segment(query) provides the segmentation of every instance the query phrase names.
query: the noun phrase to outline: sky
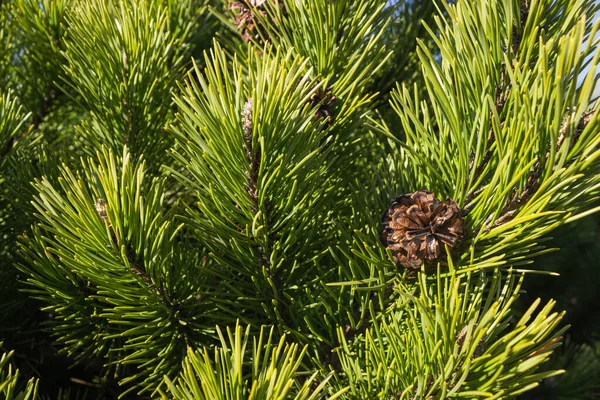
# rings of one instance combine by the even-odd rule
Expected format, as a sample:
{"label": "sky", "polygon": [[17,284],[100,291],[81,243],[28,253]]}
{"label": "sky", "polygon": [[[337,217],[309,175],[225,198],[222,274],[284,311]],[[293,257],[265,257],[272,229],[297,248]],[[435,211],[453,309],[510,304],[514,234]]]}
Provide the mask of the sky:
{"label": "sky", "polygon": [[[596,98],[600,96],[600,83],[598,82],[597,81],[596,86],[594,92],[593,98]],[[599,17],[600,19],[600,12],[598,12],[599,13],[596,13],[595,17],[596,21]],[[599,72],[600,74],[600,67],[597,67],[596,70],[597,76]],[[596,37],[600,36],[600,33],[596,35]],[[598,0],[597,3],[600,2],[600,0]]]}

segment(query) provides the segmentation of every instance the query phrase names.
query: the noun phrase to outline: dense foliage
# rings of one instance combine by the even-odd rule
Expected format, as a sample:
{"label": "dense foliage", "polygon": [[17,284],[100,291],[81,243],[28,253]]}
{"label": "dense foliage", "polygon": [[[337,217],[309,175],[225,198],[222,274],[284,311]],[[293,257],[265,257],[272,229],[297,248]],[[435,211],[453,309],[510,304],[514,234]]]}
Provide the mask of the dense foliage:
{"label": "dense foliage", "polygon": [[[551,232],[574,227],[583,233],[571,241],[596,244],[594,219],[600,191],[600,119],[593,94],[599,53],[594,0],[501,0],[436,2],[365,0],[0,0],[0,144],[2,259],[0,263],[0,338],[6,351],[0,360],[0,392],[5,398],[366,399],[513,398],[522,395],[579,399],[597,397],[600,363],[594,325],[570,333],[565,322],[565,300],[535,299],[536,283],[560,279],[539,273],[558,270],[545,255],[571,240],[549,241]],[[563,278],[571,290],[586,287],[583,305],[593,302],[596,287],[587,287],[576,272]],[[576,251],[581,275],[595,262]]]}

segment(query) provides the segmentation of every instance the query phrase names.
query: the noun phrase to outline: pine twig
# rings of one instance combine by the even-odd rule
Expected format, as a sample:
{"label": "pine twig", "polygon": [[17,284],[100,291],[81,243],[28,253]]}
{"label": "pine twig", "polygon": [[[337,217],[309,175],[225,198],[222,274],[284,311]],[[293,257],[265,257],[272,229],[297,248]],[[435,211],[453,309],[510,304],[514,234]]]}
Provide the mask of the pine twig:
{"label": "pine twig", "polygon": [[[500,80],[495,90],[495,106],[497,113],[500,117],[500,127],[504,124],[504,117],[502,113],[510,92],[508,88],[505,85],[506,66],[502,63],[500,74]],[[492,127],[490,127],[484,155],[480,164],[475,167],[474,165],[474,159],[471,159],[469,165],[469,170],[475,169],[473,182],[477,182],[487,167],[492,157],[493,153],[492,147],[495,141],[494,133]],[[464,201],[465,206],[463,208],[464,212],[468,213],[470,209],[474,206],[473,198],[482,190],[481,185],[471,189],[467,194]]]}
{"label": "pine twig", "polygon": [[[252,211],[256,214],[259,210],[258,185],[258,176],[261,159],[261,154],[260,150],[254,150],[252,141],[253,139],[253,122],[252,118],[253,106],[253,100],[249,99],[244,105],[242,111],[242,125],[245,142],[245,152],[246,158],[249,164],[249,168],[246,174],[248,182],[246,190],[252,202]],[[270,276],[271,270],[271,264],[268,255],[271,251],[268,242],[266,250],[262,245],[258,247],[261,266],[265,268]]]}
{"label": "pine twig", "polygon": [[[180,324],[181,318],[176,317],[179,310],[179,305],[172,302],[165,294],[163,288],[154,284],[146,269],[143,257],[139,259],[129,244],[126,244],[126,255],[130,270],[133,274],[143,281],[148,290],[152,292],[169,311],[169,318],[183,338],[187,347],[194,347],[193,333],[188,324]],[[95,206],[97,212],[99,216],[109,227],[113,242],[117,244],[120,242],[117,238],[116,231],[112,226],[107,211],[107,203],[102,199],[98,199]]]}
{"label": "pine twig", "polygon": [[[506,63],[501,63],[500,78],[495,90],[495,105],[496,111],[500,119],[500,126],[504,126],[505,117],[503,114],[504,108],[510,94],[510,87],[506,82]],[[492,147],[495,141],[494,133],[492,127],[490,127],[484,155],[480,164],[475,167],[474,162],[472,158],[469,163],[469,170],[475,169],[473,182],[477,182],[488,165],[493,155]],[[520,25],[519,29],[514,29],[511,43],[511,47],[513,54],[517,55],[519,51],[522,39],[523,29],[529,13],[529,3],[525,0],[521,0],[520,5]],[[466,205],[462,208],[466,214],[475,204],[473,201],[477,194],[481,192],[481,185],[471,189],[467,194],[463,203]]]}
{"label": "pine twig", "polygon": [[[523,191],[519,195],[516,191],[511,198],[502,209],[498,218],[492,223],[493,215],[490,215],[484,224],[485,231],[489,231],[491,228],[499,226],[511,220],[521,206],[529,201],[537,191],[542,183],[539,180],[542,170],[542,162],[538,160],[533,167]],[[586,111],[582,116],[569,143],[569,148],[575,144],[587,125],[595,115],[595,111]],[[563,120],[555,148],[557,152],[563,146],[568,124],[567,117]],[[545,156],[546,160],[550,155],[549,150]]]}
{"label": "pine twig", "polygon": [[[247,183],[246,190],[252,202],[252,210],[255,214],[259,212],[258,183],[258,176],[262,155],[260,149],[253,149],[253,121],[252,117],[253,107],[253,100],[251,97],[244,105],[242,111],[242,127],[244,135],[245,145],[245,153],[249,166],[246,173]],[[266,228],[266,232],[264,236],[262,245],[257,246],[261,267],[264,268],[268,276],[272,279],[274,284],[277,288],[281,288],[283,284],[281,275],[279,270],[273,271],[270,259],[271,249],[272,248],[268,216],[263,211],[262,216],[262,221]],[[284,307],[282,308],[281,299],[273,289],[273,294],[277,299],[278,305],[275,310],[279,320],[289,327],[289,316]]]}

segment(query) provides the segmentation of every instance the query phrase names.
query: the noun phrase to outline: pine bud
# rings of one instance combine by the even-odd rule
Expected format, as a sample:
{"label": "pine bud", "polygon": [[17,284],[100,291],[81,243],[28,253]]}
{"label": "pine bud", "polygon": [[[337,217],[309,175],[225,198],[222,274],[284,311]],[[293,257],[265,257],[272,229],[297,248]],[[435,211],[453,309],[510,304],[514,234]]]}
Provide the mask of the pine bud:
{"label": "pine bud", "polygon": [[106,202],[102,199],[98,199],[96,202],[95,207],[98,214],[102,220],[107,221],[108,217],[106,211]]}
{"label": "pine bud", "polygon": [[[464,326],[459,333],[457,337],[456,342],[460,350],[463,347],[469,328],[468,326]],[[478,344],[473,354],[473,358],[481,357],[485,351],[485,343],[486,337],[485,335]],[[472,333],[473,333],[477,327],[477,323],[473,326]]]}
{"label": "pine bud", "polygon": [[242,126],[246,141],[251,141],[252,135],[253,125],[252,116],[253,102],[252,98],[248,98],[250,99],[244,104],[242,111]]}

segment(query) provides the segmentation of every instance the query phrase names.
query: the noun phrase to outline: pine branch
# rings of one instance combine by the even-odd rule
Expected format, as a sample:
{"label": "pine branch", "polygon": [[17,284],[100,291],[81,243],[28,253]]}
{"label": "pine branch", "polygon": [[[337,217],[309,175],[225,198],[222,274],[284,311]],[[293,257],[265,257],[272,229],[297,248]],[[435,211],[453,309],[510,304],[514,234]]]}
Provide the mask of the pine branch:
{"label": "pine branch", "polygon": [[[287,343],[284,335],[276,344],[273,327],[269,331],[263,326],[259,336],[251,338],[249,325],[244,333],[238,323],[233,331],[228,328],[226,337],[217,326],[221,344],[215,350],[214,361],[206,349],[200,352],[189,351],[184,363],[184,372],[175,380],[165,379],[168,392],[160,391],[162,398],[173,398],[177,400],[191,399],[236,398],[271,398],[305,400],[321,398],[331,375],[316,385],[316,374],[312,374],[299,384],[299,368],[307,349],[306,347],[300,350],[297,344]],[[247,347],[252,338],[252,351]],[[251,368],[245,366],[247,358]],[[345,390],[340,390],[337,395],[341,395]]]}
{"label": "pine branch", "polygon": [[[472,269],[488,265],[488,260],[525,263],[528,256],[544,249],[536,243],[548,230],[574,219],[566,215],[584,213],[598,195],[595,188],[598,169],[585,159],[595,152],[597,117],[588,117],[587,127],[576,128],[590,104],[595,78],[593,73],[588,73],[582,86],[578,87],[576,76],[587,67],[596,65],[599,55],[593,42],[583,45],[585,38],[593,37],[600,25],[590,23],[586,16],[597,8],[583,0],[567,4],[518,2],[518,9],[514,3],[489,2],[463,7],[447,6],[448,22],[437,19],[439,34],[436,40],[442,55],[441,66],[424,44],[419,50],[430,103],[420,100],[416,88],[412,93],[405,87],[393,94],[393,104],[407,133],[407,141],[401,143],[396,169],[406,171],[408,181],[416,188],[426,188],[440,197],[448,196],[463,205],[472,249],[458,258]],[[541,39],[537,26],[547,19],[546,34]],[[480,59],[476,71],[467,63],[469,59]],[[486,18],[481,21],[482,15],[507,15],[506,19]],[[570,20],[564,20],[564,13],[580,16]],[[581,44],[572,48],[569,41]],[[495,86],[490,77],[498,77]],[[399,137],[387,131],[388,137]],[[557,94],[557,86],[565,91]],[[457,43],[471,43],[468,47]]]}
{"label": "pine branch", "polygon": [[[489,231],[493,227],[497,227],[513,219],[519,208],[528,202],[535,195],[541,184],[540,180],[542,171],[542,164],[538,159],[532,168],[532,171],[522,192],[515,191],[510,200],[509,199],[501,212],[499,217],[494,220],[492,226],[492,215],[484,224],[484,229]],[[575,131],[571,139],[570,149],[575,143],[584,130],[587,125],[595,115],[595,111],[586,111],[582,116],[580,120],[576,126]],[[561,125],[558,139],[555,146],[556,148],[555,152],[559,151],[564,141],[568,124],[567,117]],[[550,152],[546,152],[545,158],[546,160],[550,157]]]}
{"label": "pine branch", "polygon": [[11,11],[11,26],[15,40],[15,52],[13,58],[15,78],[22,83],[19,94],[25,106],[34,112],[33,123],[36,127],[45,120],[54,105],[62,96],[62,92],[56,83],[61,75],[65,60],[62,54],[65,46],[65,18],[71,4],[72,0],[19,0],[14,2]]}
{"label": "pine branch", "polygon": [[[496,113],[499,117],[499,126],[503,127],[506,116],[504,108],[510,94],[510,85],[507,78],[506,63],[502,62],[500,66],[499,81],[495,88],[495,105]],[[520,0],[520,16],[519,25],[514,28],[510,46],[513,56],[518,57],[519,53],[519,48],[527,20],[529,9],[528,0]],[[483,171],[485,171],[494,153],[492,147],[495,140],[493,127],[489,129],[485,152],[481,161],[476,167],[474,164],[475,160],[473,157],[469,162],[469,170],[472,170],[475,166],[475,171],[472,182],[476,182],[480,181]],[[473,199],[478,191],[482,190],[483,182],[478,186],[474,186],[465,197],[463,209],[467,214],[474,204]],[[507,50],[505,51],[505,59],[509,59]],[[506,210],[503,214],[507,212],[512,210]],[[531,176],[535,176],[535,171]],[[490,118],[494,118],[492,114]]]}
{"label": "pine branch", "polygon": [[24,114],[23,107],[18,104],[18,99],[14,95],[10,89],[6,92],[0,92],[0,143],[4,144],[0,153],[0,161],[4,162],[7,155],[11,152],[24,125],[31,115],[31,113]]}
{"label": "pine branch", "polygon": [[[514,270],[547,250],[539,244],[556,227],[598,210],[589,206],[600,197],[600,115],[589,109],[595,77],[590,72],[579,86],[576,76],[599,61],[597,30],[588,18],[597,8],[590,0],[449,2],[434,19],[433,3],[404,2],[392,7],[382,0],[246,0],[233,3],[238,15],[225,15],[226,0],[209,0],[224,24],[212,48],[185,78],[186,59],[203,45],[194,38],[219,29],[199,19],[209,2],[81,1],[13,0],[22,6],[23,27],[33,27],[28,57],[19,58],[19,73],[34,72],[19,88],[52,129],[70,134],[75,124],[85,155],[81,164],[65,166],[53,177],[54,165],[74,158],[73,143],[45,137],[43,123],[38,125],[40,169],[15,167],[20,181],[33,180],[32,227],[21,239],[18,268],[27,286],[24,293],[39,301],[56,344],[75,364],[99,360],[127,393],[180,399],[239,398],[387,398],[514,397],[561,371],[539,369],[562,340],[561,313],[536,301],[515,321],[511,317],[523,277]],[[382,212],[390,219],[416,217],[420,238],[429,237],[429,227],[460,214],[457,207],[441,215],[392,213],[389,200],[418,189],[434,192],[436,198],[465,206],[468,240],[451,249],[423,239],[419,252],[447,252],[436,270],[404,271],[390,243],[382,238]],[[0,96],[0,150],[21,131],[25,118],[13,99],[4,107]],[[376,112],[388,117],[370,90],[391,87],[399,77],[405,79],[390,96],[402,128],[377,120]],[[398,15],[404,22],[388,21],[393,10],[415,10],[432,23],[417,29],[410,11]],[[64,85],[51,92],[34,84],[58,72]],[[63,113],[62,94],[68,91],[81,108]],[[72,375],[73,381],[94,390],[95,380]],[[50,71],[37,70],[50,55],[57,55]],[[463,219],[454,228],[463,237]],[[410,73],[419,62],[422,76]],[[417,40],[424,29],[431,37]]]}
{"label": "pine branch", "polygon": [[[253,140],[252,105],[252,99],[249,99],[244,105],[242,109],[242,128],[244,133],[246,158],[249,164],[249,169],[245,176],[248,178],[247,191],[252,203],[251,208],[256,215],[259,211],[258,184],[258,176],[261,159],[261,153],[260,149],[254,150],[252,144]],[[268,275],[271,276],[271,264],[269,259],[270,249],[270,239],[267,232],[266,246],[258,246],[259,257],[261,266],[266,269]],[[262,213],[262,222],[268,233],[269,229],[267,222],[268,216]],[[266,208],[270,208],[267,203]]]}
{"label": "pine branch", "polygon": [[140,278],[147,286],[149,290],[153,292],[156,296],[161,298],[162,302],[165,303],[163,295],[163,291],[161,287],[156,287],[152,280],[145,269],[143,259],[137,259],[135,254],[131,248],[128,245],[126,251],[128,262],[132,272]]}
{"label": "pine branch", "polygon": [[[143,255],[138,256],[129,243],[124,244],[128,265],[133,274],[142,280],[149,291],[153,293],[159,300],[162,305],[168,308],[169,312],[169,318],[173,326],[177,327],[178,332],[183,336],[187,348],[195,348],[194,333],[188,326],[189,322],[186,318],[181,316],[180,307],[174,303],[166,296],[162,287],[155,284],[149,274],[144,263]],[[103,199],[99,199],[96,203],[96,210],[98,214],[108,225],[111,232],[111,236],[114,243],[119,243],[121,242],[111,224],[106,209],[106,205]],[[86,289],[85,298],[89,297],[94,293],[89,290],[89,281]]]}
{"label": "pine branch", "polygon": [[[315,238],[329,233],[323,227],[327,214],[325,188],[316,184],[327,177],[326,136],[309,105],[309,100],[315,89],[314,81],[305,75],[306,62],[295,57],[292,52],[264,51],[260,57],[253,50],[247,63],[254,66],[247,82],[241,74],[241,61],[228,59],[218,46],[213,55],[206,60],[207,69],[202,73],[196,69],[196,76],[188,80],[185,90],[176,101],[180,109],[178,124],[174,128],[180,146],[175,155],[177,161],[189,175],[176,172],[176,176],[185,186],[194,190],[197,201],[194,208],[190,207],[185,220],[191,221],[201,241],[211,251],[211,256],[220,267],[219,278],[237,297],[247,298],[248,309],[242,310],[225,300],[220,304],[228,314],[243,318],[247,315],[264,318],[265,323],[277,323],[283,332],[288,330],[307,341],[307,330],[299,326],[299,315],[294,314],[293,307],[298,307],[294,296],[304,284],[311,285],[316,276],[316,270],[311,260],[319,251],[320,241]],[[281,108],[281,102],[291,102],[294,106]],[[231,99],[232,104],[223,103],[220,99]],[[232,149],[227,153],[220,152],[222,148]],[[241,82],[235,86],[223,82]],[[212,185],[213,178],[221,185]]]}
{"label": "pine branch", "polygon": [[[184,43],[189,33],[189,27],[170,26],[170,10],[166,5],[138,0],[120,6],[97,0],[91,2],[78,4],[68,16],[69,36],[64,53],[66,61],[64,84],[78,95],[76,99],[83,109],[89,110],[89,116],[77,131],[97,148],[108,145],[114,151],[120,151],[126,144],[137,157],[143,154],[152,163],[154,157],[162,158],[163,152],[171,143],[164,128],[172,116],[172,105],[171,96],[184,72]],[[116,40],[105,40],[106,36]]]}
{"label": "pine branch", "polygon": [[[350,394],[357,398],[447,398],[455,396],[468,396],[475,392],[486,394],[500,393],[512,397],[544,378],[555,375],[561,371],[547,371],[542,374],[535,374],[538,365],[546,361],[560,340],[561,330],[556,330],[562,315],[551,314],[552,302],[532,318],[537,303],[518,321],[510,321],[510,307],[518,295],[522,279],[517,282],[511,275],[503,285],[501,274],[496,271],[491,277],[483,275],[479,278],[468,276],[460,279],[455,270],[446,277],[428,281],[421,275],[417,291],[413,292],[402,283],[396,289],[399,296],[384,317],[375,319],[372,328],[368,329],[363,337],[353,343],[347,342],[340,331],[340,361],[347,380],[341,382],[350,384]],[[509,343],[521,343],[526,337],[535,337],[539,340],[529,341],[527,348],[513,349]],[[423,359],[434,355],[437,362],[431,363]],[[488,293],[487,298],[480,294]]]}
{"label": "pine branch", "polygon": [[[38,395],[38,379],[34,378],[29,379],[23,388],[21,388],[23,382],[19,382],[19,370],[14,368],[11,364],[11,359],[14,355],[14,351],[2,352],[0,359],[0,394],[7,400],[35,400]],[[2,342],[0,342],[0,349],[2,346]]]}
{"label": "pine branch", "polygon": [[[77,360],[83,361],[93,356],[106,357],[118,372],[120,366],[134,362],[135,374],[122,377],[121,384],[128,386],[124,393],[134,390],[144,392],[154,390],[165,375],[179,371],[181,358],[188,346],[195,347],[199,341],[210,336],[203,322],[216,306],[195,297],[203,291],[204,275],[196,270],[197,257],[188,252],[185,245],[175,240],[178,230],[163,210],[164,182],[156,179],[148,184],[144,179],[144,162],[131,165],[131,157],[126,150],[120,160],[108,151],[98,155],[98,161],[84,160],[81,173],[75,173],[65,166],[55,188],[48,180],[38,181],[35,186],[39,193],[34,203],[44,223],[35,227],[32,236],[24,239],[22,253],[25,262],[18,267],[30,277],[30,292],[47,303],[47,309],[56,313],[52,326],[57,340]],[[215,315],[205,320],[221,320]]]}

